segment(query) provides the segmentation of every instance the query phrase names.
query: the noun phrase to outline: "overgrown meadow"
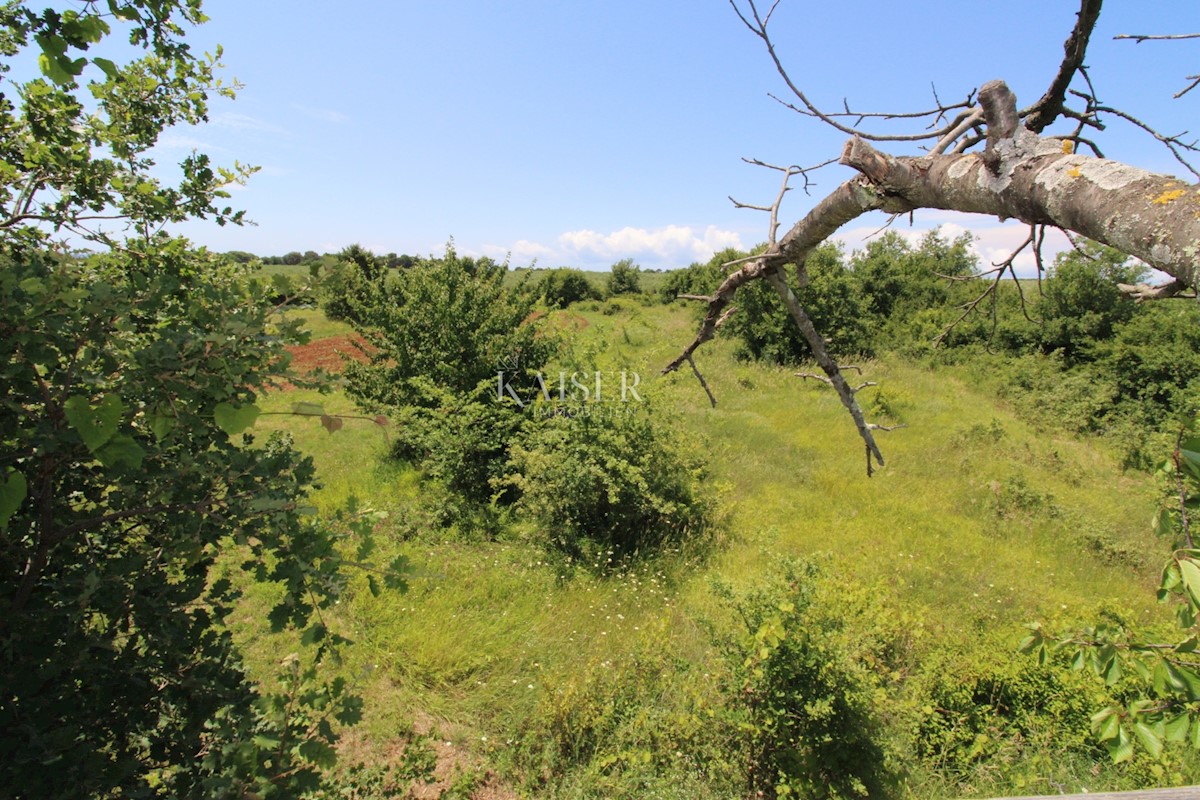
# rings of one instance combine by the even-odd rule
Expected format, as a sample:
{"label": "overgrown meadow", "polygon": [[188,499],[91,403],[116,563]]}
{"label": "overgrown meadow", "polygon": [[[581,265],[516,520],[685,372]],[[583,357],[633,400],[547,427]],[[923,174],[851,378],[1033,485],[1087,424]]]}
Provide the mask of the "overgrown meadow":
{"label": "overgrown meadow", "polygon": [[[694,333],[697,312],[684,301],[665,303],[652,291],[602,297],[593,277],[593,294],[543,306],[538,321],[565,344],[544,363],[547,375],[578,368],[639,375],[638,396],[618,411],[660,419],[690,463],[709,508],[703,536],[672,538],[637,553],[606,546],[556,548],[552,520],[532,507],[501,502],[502,481],[455,491],[438,464],[406,445],[403,414],[374,425],[371,402],[349,397],[341,364],[304,389],[289,385],[265,395],[256,432],[283,431],[314,461],[320,487],[312,501],[326,515],[349,506],[373,524],[382,562],[403,554],[411,566],[407,591],[369,591],[369,570],[348,570],[350,585],[324,622],[346,638],[337,668],[364,698],[365,721],[342,739],[342,763],[360,762],[376,790],[484,797],[599,797],[862,796],[960,797],[1124,788],[1197,781],[1198,765],[1188,749],[1174,746],[1115,767],[1090,730],[1090,715],[1132,691],[1052,656],[1043,663],[1017,651],[1031,621],[1066,631],[1110,617],[1137,631],[1169,630],[1170,615],[1153,597],[1167,546],[1150,530],[1160,488],[1151,474],[1121,466],[1126,454],[1110,440],[1085,436],[997,391],[1002,377],[979,360],[887,352],[856,362],[872,382],[858,397],[874,417],[901,427],[880,437],[888,466],[867,478],[862,445],[832,389],[794,374],[802,368],[746,358],[744,340],[718,337],[696,357],[718,402],[715,409],[691,373],[658,374]],[[232,624],[262,675],[298,647],[293,638],[269,634],[263,615],[275,598],[256,586]],[[314,331],[312,343],[293,349],[296,370],[309,368],[315,353],[341,350],[348,365],[371,361],[372,345],[356,347],[356,328],[306,307],[287,313]],[[339,428],[290,413],[299,403],[345,418]],[[499,403],[494,363],[477,401]],[[522,431],[557,424],[530,405]],[[548,476],[573,453],[568,445],[540,467]],[[631,437],[632,450],[663,446]]]}

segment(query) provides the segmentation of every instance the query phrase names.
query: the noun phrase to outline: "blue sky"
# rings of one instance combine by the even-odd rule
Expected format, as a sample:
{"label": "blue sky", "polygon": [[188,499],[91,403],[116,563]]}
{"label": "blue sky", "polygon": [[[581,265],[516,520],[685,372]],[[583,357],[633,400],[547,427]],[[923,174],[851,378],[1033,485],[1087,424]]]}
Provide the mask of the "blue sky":
{"label": "blue sky", "polygon": [[[204,0],[210,22],[189,34],[196,49],[224,45],[226,74],[245,84],[236,102],[214,101],[209,125],[169,132],[157,152],[165,163],[196,147],[222,164],[237,160],[262,167],[234,199],[258,225],[239,229],[191,223],[180,231],[214,250],[239,249],[267,256],[294,250],[334,251],[356,242],[380,252],[436,254],[452,235],[460,252],[512,258],[512,264],[602,269],[627,256],[648,268],[684,266],[728,245],[746,247],[765,239],[766,215],[734,208],[727,196],[754,203],[768,203],[779,186],[776,174],[744,164],[741,157],[806,166],[836,156],[845,137],[782,107],[767,95],[785,91],[759,41],[742,26],[725,0],[387,2],[284,0]],[[1041,95],[1057,65],[1078,4],[1073,0],[822,2],[783,0],[772,24],[778,48],[794,79],[820,103],[870,110],[906,110],[930,104],[932,83],[943,100],[960,98],[992,77],[1006,79],[1024,105]],[[1200,116],[1200,92],[1170,99],[1200,67],[1200,42],[1134,43],[1111,41],[1114,34],[1200,31],[1200,3],[1159,0],[1108,0],[1087,61],[1102,99],[1176,134]],[[1022,228],[929,211],[897,229],[915,236],[932,225],[979,232],[981,256],[992,260],[1025,236]],[[1103,139],[1107,154],[1157,171],[1178,172],[1167,151],[1114,119]],[[781,214],[787,225],[849,174],[837,166],[816,174],[812,197],[793,191]],[[881,215],[841,233],[851,251],[886,220]],[[917,152],[911,144],[888,148],[898,154]]]}

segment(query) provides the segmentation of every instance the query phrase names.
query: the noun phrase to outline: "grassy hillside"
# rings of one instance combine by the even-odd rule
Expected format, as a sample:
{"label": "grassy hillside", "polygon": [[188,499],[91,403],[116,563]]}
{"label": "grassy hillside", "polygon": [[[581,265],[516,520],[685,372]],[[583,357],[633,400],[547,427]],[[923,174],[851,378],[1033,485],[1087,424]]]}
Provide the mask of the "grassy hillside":
{"label": "grassy hillside", "polygon": [[[1039,723],[1015,724],[1012,708],[984,706],[972,740],[937,750],[928,741],[950,712],[929,704],[956,683],[1018,689],[1043,681],[1031,659],[1014,654],[1025,622],[1041,618],[1054,628],[1094,619],[1100,605],[1147,623],[1163,616],[1152,601],[1163,550],[1148,531],[1154,493],[1148,476],[1120,471],[1111,455],[1092,443],[1047,433],[954,376],[899,362],[864,363],[865,376],[879,384],[859,395],[873,416],[907,426],[880,437],[888,467],[867,478],[861,442],[831,389],[779,369],[734,361],[729,342],[710,342],[696,358],[720,403],[713,409],[691,373],[657,375],[693,332],[691,308],[622,301],[576,305],[557,319],[598,369],[637,371],[640,391],[671,410],[679,427],[709,457],[711,491],[721,497],[727,519],[713,553],[664,555],[603,577],[582,570],[569,575],[522,535],[524,521],[502,515],[498,535],[459,520],[444,527],[438,498],[408,466],[387,460],[387,433],[364,421],[330,435],[313,419],[265,415],[258,427],[286,429],[315,461],[323,487],[315,503],[330,511],[352,494],[388,515],[380,525],[390,548],[408,554],[419,570],[408,593],[373,597],[359,586],[337,612],[337,625],[353,640],[344,667],[367,698],[366,722],[350,743],[356,755],[383,759],[399,745],[427,737],[463,790],[487,785],[492,795],[722,797],[721,774],[737,761],[707,734],[730,668],[713,641],[737,624],[714,581],[736,594],[761,586],[785,556],[813,558],[822,565],[820,604],[863,611],[862,640],[886,630],[897,666],[879,687],[893,757],[909,766],[902,793],[922,798],[1105,788],[1194,777],[1176,753],[1115,772],[1081,729],[1070,743]],[[283,656],[290,643],[262,635],[260,608],[251,602],[238,624],[262,664]],[[306,389],[274,392],[264,406],[282,412],[300,400],[324,403],[329,412],[357,413],[336,387],[324,397]],[[1053,691],[1067,704],[1095,699],[1068,681]],[[324,337],[345,333],[313,311],[305,312]]]}

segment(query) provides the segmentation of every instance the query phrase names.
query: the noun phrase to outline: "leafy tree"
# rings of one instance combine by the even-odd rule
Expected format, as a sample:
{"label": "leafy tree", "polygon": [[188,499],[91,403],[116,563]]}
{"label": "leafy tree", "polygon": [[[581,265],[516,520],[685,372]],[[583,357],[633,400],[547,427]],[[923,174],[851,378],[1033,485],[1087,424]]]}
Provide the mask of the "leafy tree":
{"label": "leafy tree", "polygon": [[536,296],[524,286],[505,287],[506,267],[488,258],[460,257],[450,245],[442,258],[430,259],[388,281],[370,283],[366,292],[354,300],[350,320],[376,350],[368,364],[347,364],[348,390],[361,402],[373,407],[420,405],[426,383],[463,396],[474,393],[482,381],[495,391],[498,371],[540,370],[557,347],[531,316],[536,309]]}
{"label": "leafy tree", "polygon": [[460,257],[450,246],[442,258],[425,261],[388,279],[361,283],[362,292],[348,296],[350,321],[375,349],[368,364],[350,363],[346,367],[347,390],[364,409],[394,408],[399,418],[395,454],[422,462],[428,471],[468,498],[486,503],[492,494],[491,479],[500,477],[510,444],[523,419],[506,388],[514,383],[517,397],[529,388],[524,377],[540,371],[558,348],[557,341],[544,333],[534,316],[539,297],[525,285],[505,286],[506,267],[487,258]]}
{"label": "leafy tree", "polygon": [[917,248],[913,248],[895,232],[889,231],[868,243],[864,250],[854,253],[850,261],[850,267],[860,282],[869,312],[881,326],[888,327],[890,334],[898,333],[907,321],[923,310],[944,307],[949,297],[947,278],[963,278],[975,273],[976,258],[971,251],[972,236],[966,233],[949,242],[935,229],[925,234]]}
{"label": "leafy tree", "polygon": [[[817,248],[808,258],[809,284],[796,289],[796,294],[824,334],[830,351],[842,356],[868,354],[872,349],[867,306],[856,275],[845,267],[840,246],[830,243]],[[779,364],[794,364],[811,358],[810,345],[794,326],[779,299],[767,286],[756,284],[744,288],[739,294],[739,309],[724,326],[726,333],[740,337],[742,355]]]}
{"label": "leafy tree", "polygon": [[[150,150],[171,123],[204,121],[209,95],[229,93],[215,75],[217,60],[193,55],[183,39],[185,26],[203,22],[199,1],[112,0],[37,13],[18,1],[0,8],[2,70],[30,47],[37,47],[42,74],[0,99],[0,393],[0,786],[15,797],[141,797],[294,796],[316,787],[334,755],[335,726],[359,716],[343,682],[323,683],[312,668],[286,663],[279,693],[265,694],[249,678],[225,623],[247,582],[276,583],[280,599],[269,615],[275,628],[304,627],[304,640],[329,645],[335,638],[310,616],[337,596],[341,559],[327,526],[304,511],[313,468],[280,436],[258,443],[250,433],[258,392],[287,369],[283,344],[298,332],[274,321],[268,292],[238,268],[161,232],[169,223],[196,217],[237,224],[243,213],[221,206],[226,186],[253,171],[216,169],[199,153],[185,158],[178,186],[155,178]],[[95,53],[116,25],[144,54],[121,66]],[[70,246],[51,237],[65,233],[108,251],[86,259],[63,256]],[[134,238],[120,240],[99,225],[114,216],[127,222]],[[245,576],[232,581],[223,574],[240,562]]]}
{"label": "leafy tree", "polygon": [[694,263],[683,269],[670,271],[659,292],[660,299],[667,304],[682,295],[706,296],[716,290],[721,283],[725,273],[724,267],[745,257],[746,253],[730,248],[717,252],[707,263]]}
{"label": "leafy tree", "polygon": [[1120,283],[1135,284],[1144,277],[1146,270],[1120,251],[1086,240],[1078,249],[1058,254],[1049,277],[1044,283],[1044,295],[1038,307],[1042,317],[1042,347],[1047,351],[1061,350],[1068,362],[1094,359],[1096,343],[1111,339],[1117,328],[1134,316],[1135,308],[1118,288]]}
{"label": "leafy tree", "polygon": [[552,307],[565,308],[575,302],[600,299],[600,293],[579,269],[560,268],[548,271],[539,283],[543,298],[547,305]]}
{"label": "leafy tree", "polygon": [[612,296],[624,294],[635,294],[640,292],[640,267],[634,263],[632,259],[626,258],[613,264],[606,286],[608,294]]}

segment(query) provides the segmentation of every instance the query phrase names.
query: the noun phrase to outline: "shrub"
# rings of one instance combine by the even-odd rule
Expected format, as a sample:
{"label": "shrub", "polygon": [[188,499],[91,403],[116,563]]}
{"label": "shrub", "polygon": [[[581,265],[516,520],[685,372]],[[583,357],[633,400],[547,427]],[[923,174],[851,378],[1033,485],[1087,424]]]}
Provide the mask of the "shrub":
{"label": "shrub", "polygon": [[701,484],[704,473],[702,462],[675,434],[650,403],[620,403],[564,404],[552,408],[552,415],[529,423],[522,441],[512,449],[508,475],[504,482],[520,491],[519,505],[539,526],[548,546],[573,560],[600,567],[628,556],[701,541],[715,523],[716,502]]}
{"label": "shrub", "polygon": [[886,706],[883,674],[893,673],[904,654],[900,638],[880,625],[886,614],[855,614],[851,609],[858,598],[851,597],[834,613],[817,600],[819,571],[814,563],[785,560],[753,591],[739,597],[727,588],[717,587],[720,598],[738,621],[734,634],[716,637],[728,667],[725,723],[737,733],[746,766],[747,796],[821,798],[877,798],[889,795],[896,786],[897,770],[887,752],[881,709]]}
{"label": "shrub", "polygon": [[[869,355],[872,349],[868,324],[868,311],[856,277],[842,262],[840,246],[826,243],[812,252],[807,262],[809,281],[806,287],[794,287],[795,294],[825,340],[831,352],[838,356]],[[773,288],[761,280],[739,288],[736,298],[737,311],[724,326],[725,332],[740,338],[739,353],[743,356],[779,364],[797,364],[811,358],[811,349]]]}
{"label": "shrub", "polygon": [[543,333],[534,315],[538,299],[522,284],[510,288],[503,285],[508,268],[487,258],[460,258],[450,246],[442,258],[420,263],[385,282],[368,283],[368,290],[354,300],[350,321],[376,350],[368,364],[350,363],[346,367],[347,390],[365,409],[431,404],[430,386],[465,399],[475,393],[482,382],[491,381],[494,388],[499,371],[507,374],[540,370],[559,345]]}
{"label": "shrub", "polygon": [[633,263],[632,259],[624,259],[613,264],[606,286],[608,295],[613,296],[624,294],[635,294],[640,292],[640,267]]}
{"label": "shrub", "polygon": [[574,303],[589,300],[601,300],[601,294],[580,269],[560,268],[548,271],[539,284],[544,302],[550,307],[565,308]]}

